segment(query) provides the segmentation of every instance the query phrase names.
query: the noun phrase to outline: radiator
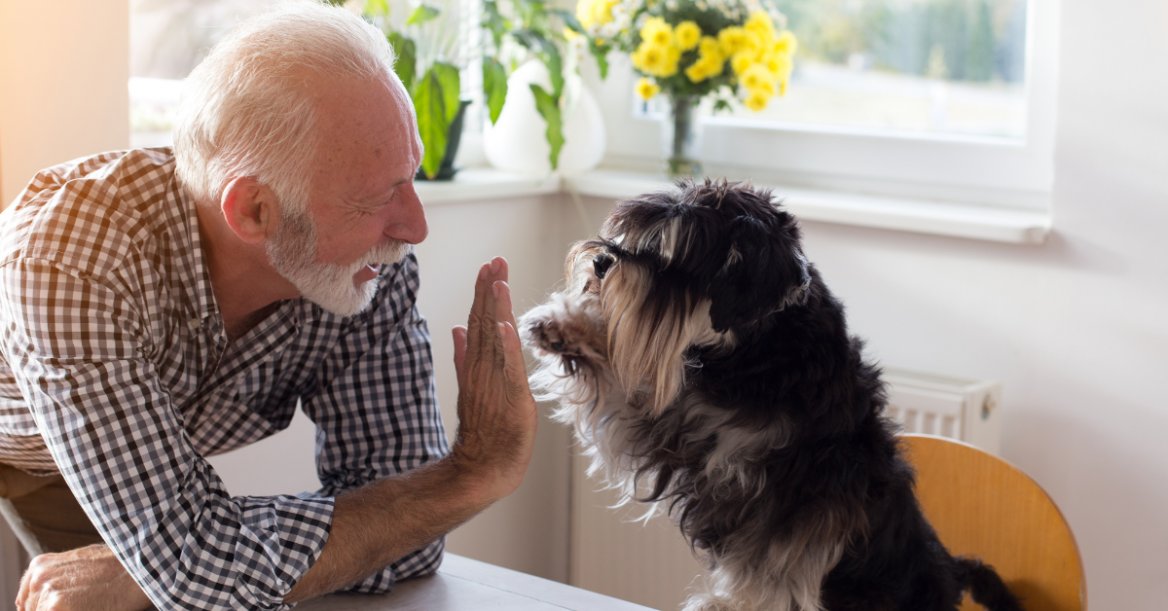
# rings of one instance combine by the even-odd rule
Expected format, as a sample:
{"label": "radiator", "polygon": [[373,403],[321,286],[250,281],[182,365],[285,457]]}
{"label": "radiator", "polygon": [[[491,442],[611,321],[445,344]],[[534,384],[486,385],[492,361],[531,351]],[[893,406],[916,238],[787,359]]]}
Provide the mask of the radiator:
{"label": "radiator", "polygon": [[[596,491],[600,484],[584,475],[588,460],[578,456],[573,460],[569,581],[573,585],[659,609],[669,610],[678,609],[688,590],[700,577],[702,568],[674,525],[661,516],[645,522],[637,520],[645,508],[634,506],[612,509],[617,499],[615,492]],[[995,382],[966,380],[885,368],[884,380],[888,383],[889,401],[888,415],[902,425],[903,432],[935,434],[962,440],[994,453],[998,451],[1000,385]]]}
{"label": "radiator", "polygon": [[887,384],[889,403],[886,414],[901,425],[902,432],[937,435],[967,442],[994,454],[998,454],[1000,442],[1000,419],[996,409],[1000,400],[1000,384],[993,381],[976,381],[886,368],[883,378]]}

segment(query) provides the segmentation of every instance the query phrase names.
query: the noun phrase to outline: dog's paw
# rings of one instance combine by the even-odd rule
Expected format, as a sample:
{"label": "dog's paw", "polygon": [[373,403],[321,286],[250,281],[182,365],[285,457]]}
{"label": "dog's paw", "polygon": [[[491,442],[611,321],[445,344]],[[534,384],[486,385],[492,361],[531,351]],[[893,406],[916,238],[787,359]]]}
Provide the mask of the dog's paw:
{"label": "dog's paw", "polygon": [[526,345],[538,352],[557,354],[564,354],[569,348],[562,330],[562,314],[557,316],[558,310],[550,304],[544,304],[533,309],[521,316],[519,320],[519,330],[521,338]]}
{"label": "dog's paw", "polygon": [[522,336],[525,342],[541,351],[559,354],[564,354],[570,350],[559,325],[553,321],[537,319],[533,321],[524,321],[522,328]]}

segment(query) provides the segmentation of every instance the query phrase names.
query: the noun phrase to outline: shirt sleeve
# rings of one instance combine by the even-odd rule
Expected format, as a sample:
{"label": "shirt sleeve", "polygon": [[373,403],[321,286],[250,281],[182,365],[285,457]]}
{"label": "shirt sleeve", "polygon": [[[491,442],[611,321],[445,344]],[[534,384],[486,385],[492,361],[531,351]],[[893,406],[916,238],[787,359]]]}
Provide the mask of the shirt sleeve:
{"label": "shirt sleeve", "polygon": [[334,501],[325,495],[231,497],[212,468],[194,449],[184,429],[183,419],[144,351],[144,321],[133,281],[115,278],[97,279],[87,272],[53,260],[26,258],[5,263],[0,269],[0,323],[6,331],[0,343],[40,431],[63,476],[89,518],[122,563],[158,608],[265,609],[285,607],[283,597],[317,558],[328,535]]}
{"label": "shirt sleeve", "polygon": [[[417,309],[418,265],[412,253],[399,264],[386,267],[379,278],[379,290],[369,311],[345,321],[345,329],[321,368],[315,388],[301,398],[304,411],[316,423],[317,467],[323,494],[333,495],[386,476],[403,473],[447,455],[449,448],[436,398],[429,330]],[[364,592],[384,592],[397,580],[434,572],[442,560],[443,542],[441,538],[390,565],[352,588]]]}

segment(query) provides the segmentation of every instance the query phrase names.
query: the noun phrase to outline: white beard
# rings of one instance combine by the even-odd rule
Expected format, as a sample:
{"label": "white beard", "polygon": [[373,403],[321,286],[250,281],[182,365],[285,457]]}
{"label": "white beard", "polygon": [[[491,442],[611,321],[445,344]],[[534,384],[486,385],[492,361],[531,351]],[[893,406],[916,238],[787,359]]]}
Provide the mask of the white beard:
{"label": "white beard", "polygon": [[377,292],[378,284],[375,278],[357,285],[353,276],[368,265],[373,266],[398,263],[407,254],[409,246],[406,242],[396,241],[373,248],[364,259],[348,264],[321,263],[315,261],[317,240],[315,226],[306,214],[289,213],[283,218],[276,233],[266,246],[267,253],[275,270],[295,286],[302,296],[328,311],[341,316],[353,316],[368,309]]}

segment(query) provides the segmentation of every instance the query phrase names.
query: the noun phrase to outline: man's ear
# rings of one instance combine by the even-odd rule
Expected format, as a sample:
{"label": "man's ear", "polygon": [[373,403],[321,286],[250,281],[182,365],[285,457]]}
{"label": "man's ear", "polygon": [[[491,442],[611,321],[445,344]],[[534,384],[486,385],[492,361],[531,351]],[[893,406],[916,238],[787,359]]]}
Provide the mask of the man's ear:
{"label": "man's ear", "polygon": [[220,205],[227,225],[237,237],[248,244],[260,244],[276,230],[279,211],[275,194],[268,186],[251,177],[237,177],[228,183],[222,194]]}

